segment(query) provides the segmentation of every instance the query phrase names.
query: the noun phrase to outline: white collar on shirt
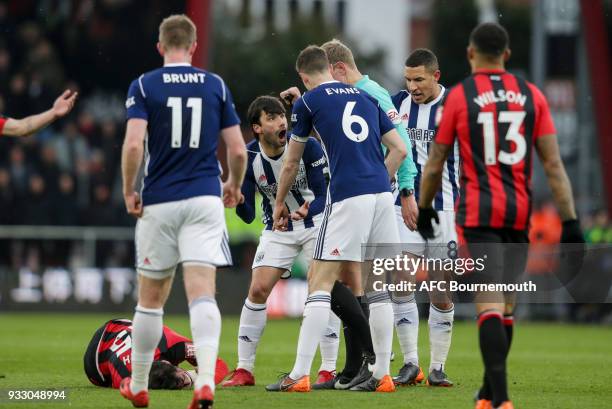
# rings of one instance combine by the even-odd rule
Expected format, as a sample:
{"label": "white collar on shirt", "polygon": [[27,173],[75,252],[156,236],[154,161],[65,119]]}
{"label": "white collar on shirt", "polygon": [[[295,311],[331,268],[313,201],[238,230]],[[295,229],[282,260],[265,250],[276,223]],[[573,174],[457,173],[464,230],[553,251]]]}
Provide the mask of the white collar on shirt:
{"label": "white collar on shirt", "polygon": [[180,63],[170,63],[164,64],[164,67],[174,67],[187,66],[191,66],[191,64],[190,63],[182,62]]}

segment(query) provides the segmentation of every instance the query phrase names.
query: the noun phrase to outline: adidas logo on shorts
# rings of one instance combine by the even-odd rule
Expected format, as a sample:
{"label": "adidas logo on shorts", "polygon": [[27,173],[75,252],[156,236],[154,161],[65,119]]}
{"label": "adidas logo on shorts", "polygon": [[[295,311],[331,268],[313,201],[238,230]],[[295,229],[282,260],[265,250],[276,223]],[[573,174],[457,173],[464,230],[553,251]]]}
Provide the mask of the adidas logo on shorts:
{"label": "adidas logo on shorts", "polygon": [[340,256],[340,253],[338,249],[336,248],[329,254],[332,256]]}

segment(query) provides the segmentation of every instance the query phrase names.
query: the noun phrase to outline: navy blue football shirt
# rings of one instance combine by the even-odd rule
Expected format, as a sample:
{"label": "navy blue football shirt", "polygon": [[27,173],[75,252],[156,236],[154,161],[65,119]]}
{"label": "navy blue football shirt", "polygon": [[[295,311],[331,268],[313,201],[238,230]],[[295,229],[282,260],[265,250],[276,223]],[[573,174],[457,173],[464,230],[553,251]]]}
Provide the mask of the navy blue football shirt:
{"label": "navy blue football shirt", "polygon": [[208,195],[221,196],[222,188],[220,177],[221,171],[216,155],[219,135],[221,130],[240,123],[234,107],[231,95],[223,80],[218,75],[184,64],[167,64],[161,68],[145,73],[131,83],[126,103],[127,119],[140,118],[148,121],[145,145],[145,162],[142,195],[143,205],[148,205],[185,199],[197,196]]}
{"label": "navy blue football shirt", "polygon": [[335,81],[322,83],[308,92],[295,102],[291,119],[293,127],[292,132],[292,139],[305,143],[313,128],[320,136],[330,165],[330,180],[329,191],[331,204],[348,198],[366,194],[372,194],[390,191],[390,179],[385,165],[381,144],[381,136],[394,128],[394,126],[379,106],[377,101],[366,93],[354,87]]}

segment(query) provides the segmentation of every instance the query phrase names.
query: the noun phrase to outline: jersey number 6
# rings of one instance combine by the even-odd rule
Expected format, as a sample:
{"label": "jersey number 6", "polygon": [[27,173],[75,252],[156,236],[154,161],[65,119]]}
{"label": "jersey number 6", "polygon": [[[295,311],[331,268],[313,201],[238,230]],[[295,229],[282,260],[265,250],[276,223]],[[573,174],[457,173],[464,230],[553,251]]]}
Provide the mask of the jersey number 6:
{"label": "jersey number 6", "polygon": [[[343,131],[348,138],[356,142],[362,142],[368,138],[369,132],[369,128],[367,123],[365,119],[358,115],[353,115],[352,112],[356,104],[356,101],[349,101],[345,106],[343,113],[342,120],[342,127]],[[357,123],[360,127],[359,133],[355,133],[352,128],[353,123]]]}
{"label": "jersey number 6", "polygon": [[[171,108],[172,121],[171,140],[171,148],[181,148],[182,142],[182,97],[169,97],[167,101],[167,107]],[[186,106],[192,109],[191,122],[191,129],[189,147],[196,149],[199,147],[202,117],[202,98],[189,97],[191,98],[187,98]]]}

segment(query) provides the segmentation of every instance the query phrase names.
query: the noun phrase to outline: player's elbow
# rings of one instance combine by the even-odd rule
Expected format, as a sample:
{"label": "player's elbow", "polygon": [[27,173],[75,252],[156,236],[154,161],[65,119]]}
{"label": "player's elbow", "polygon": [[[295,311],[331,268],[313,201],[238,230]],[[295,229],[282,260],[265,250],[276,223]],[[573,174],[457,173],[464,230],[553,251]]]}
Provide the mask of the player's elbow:
{"label": "player's elbow", "polygon": [[288,159],[290,160],[286,160],[283,164],[283,168],[282,168],[284,172],[289,172],[287,173],[292,174],[298,170],[299,162],[294,160]]}
{"label": "player's elbow", "polygon": [[247,158],[247,154],[245,145],[243,144],[235,144],[229,148],[229,156],[230,160],[235,162],[246,163]]}
{"label": "player's elbow", "polygon": [[124,154],[126,154],[130,156],[133,155],[137,154],[141,152],[143,148],[142,143],[138,143],[137,141],[130,139],[129,139],[125,141],[123,148]]}
{"label": "player's elbow", "polygon": [[549,178],[559,178],[564,169],[563,164],[560,157],[556,157],[552,157],[542,161],[542,165],[544,170],[546,174]]}
{"label": "player's elbow", "polygon": [[23,127],[17,127],[9,131],[5,130],[3,133],[4,135],[16,137],[26,137],[30,136],[33,132],[28,132],[28,130]]}
{"label": "player's elbow", "polygon": [[408,152],[406,147],[404,144],[400,144],[394,147],[396,152],[396,155],[402,160],[400,161],[404,161],[408,155]]}
{"label": "player's elbow", "polygon": [[2,131],[2,135],[14,137],[24,137],[28,136],[33,132],[29,132],[23,120],[8,119]]}
{"label": "player's elbow", "polygon": [[406,159],[408,155],[408,153],[407,149],[404,145],[400,145],[399,152],[399,153],[401,157],[402,161]]}
{"label": "player's elbow", "polygon": [[441,178],[443,173],[443,163],[439,163],[429,160],[428,160],[426,164],[425,168],[423,171],[424,178],[429,179],[434,179],[436,180]]}

